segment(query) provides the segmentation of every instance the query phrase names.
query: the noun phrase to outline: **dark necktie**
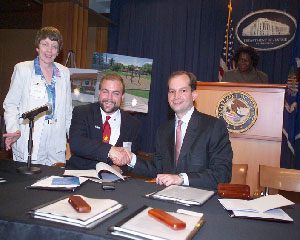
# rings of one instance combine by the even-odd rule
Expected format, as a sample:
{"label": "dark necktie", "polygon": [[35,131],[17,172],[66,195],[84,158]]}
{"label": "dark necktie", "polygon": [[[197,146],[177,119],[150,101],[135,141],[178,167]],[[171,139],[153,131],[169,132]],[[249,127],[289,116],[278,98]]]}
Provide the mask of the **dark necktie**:
{"label": "dark necktie", "polygon": [[111,133],[111,129],[110,125],[108,121],[111,117],[110,116],[106,116],[106,120],[104,124],[103,125],[103,142],[109,143]]}
{"label": "dark necktie", "polygon": [[176,165],[177,167],[178,159],[180,154],[181,146],[182,142],[181,144],[181,126],[183,122],[180,120],[178,120],[178,125],[176,129],[176,156],[175,154]]}

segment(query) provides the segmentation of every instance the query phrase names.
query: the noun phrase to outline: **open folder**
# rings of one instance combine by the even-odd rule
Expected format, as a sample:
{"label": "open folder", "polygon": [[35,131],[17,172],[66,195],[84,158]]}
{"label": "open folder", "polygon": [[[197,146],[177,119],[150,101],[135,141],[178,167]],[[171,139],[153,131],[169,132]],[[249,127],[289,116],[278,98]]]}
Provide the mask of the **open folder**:
{"label": "open folder", "polygon": [[194,216],[186,214],[171,212],[167,212],[171,215],[177,218],[186,223],[186,228],[181,230],[175,230],[171,228],[164,223],[150,216],[148,212],[151,208],[147,206],[144,206],[135,212],[109,229],[112,235],[120,236],[125,237],[131,239],[144,239],[167,240],[177,240],[192,239],[194,235],[198,232],[202,225],[204,224],[205,220],[202,216]]}
{"label": "open folder", "polygon": [[276,194],[277,195],[270,195],[262,197],[252,200],[228,199],[219,199],[219,201],[228,212],[231,217],[252,218],[261,220],[282,221],[291,222],[294,220],[286,214],[280,207],[288,206],[294,204],[294,203],[280,195]]}
{"label": "open folder", "polygon": [[189,187],[183,186],[171,185],[160,191],[144,195],[147,196],[145,197],[161,200],[168,201],[179,204],[185,205],[187,206],[198,205],[198,206],[203,204],[215,194],[215,192],[213,191],[204,190],[196,188]]}
{"label": "open folder", "polygon": [[61,223],[80,227],[85,228],[91,228],[122,210],[124,207],[123,205],[114,200],[108,199],[98,199],[88,198],[80,195],[79,196],[91,206],[91,211],[87,213],[80,213],[75,210],[68,201],[68,196],[49,203],[43,205],[33,209],[29,212],[33,218],[42,219],[49,221],[57,222]]}
{"label": "open folder", "polygon": [[96,164],[96,169],[82,170],[65,170],[64,175],[66,176],[70,176],[85,177],[90,179],[91,180],[99,180],[100,182],[104,181],[105,182],[112,182],[120,180],[124,180],[124,178],[122,175],[109,165],[103,162],[100,162]]}
{"label": "open folder", "polygon": [[82,184],[88,180],[87,178],[79,177],[70,177],[52,176],[48,176],[39,180],[33,184],[29,186],[25,187],[31,189],[36,189],[55,190],[60,190],[73,191]]}

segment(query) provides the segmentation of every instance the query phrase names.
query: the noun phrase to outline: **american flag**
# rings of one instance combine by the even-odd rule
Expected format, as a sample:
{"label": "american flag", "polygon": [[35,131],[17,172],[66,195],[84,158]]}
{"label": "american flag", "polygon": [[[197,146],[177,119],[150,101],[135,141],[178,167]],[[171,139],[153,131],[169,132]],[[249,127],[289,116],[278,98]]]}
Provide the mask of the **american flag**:
{"label": "american flag", "polygon": [[233,58],[232,60],[233,54],[233,50],[234,34],[234,30],[232,26],[232,21],[230,18],[229,25],[229,27],[227,22],[226,29],[224,40],[224,43],[221,55],[220,61],[219,74],[218,79],[220,83],[221,81],[225,71],[232,69],[233,69]]}

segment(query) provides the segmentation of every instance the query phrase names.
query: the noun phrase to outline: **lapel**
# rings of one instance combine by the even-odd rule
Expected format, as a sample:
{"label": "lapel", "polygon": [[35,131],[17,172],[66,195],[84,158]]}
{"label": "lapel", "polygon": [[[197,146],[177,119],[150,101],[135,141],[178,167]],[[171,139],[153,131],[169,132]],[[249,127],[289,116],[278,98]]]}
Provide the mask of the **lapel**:
{"label": "lapel", "polygon": [[[63,96],[61,95],[65,94],[64,90],[66,89],[63,85],[63,78],[61,76],[55,76],[54,79],[56,83],[55,84],[55,98],[56,108],[55,115],[57,115],[58,111],[58,104],[56,103],[65,103],[65,101],[63,101]],[[60,73],[61,75],[62,73],[62,72],[60,69]]]}
{"label": "lapel", "polygon": [[34,85],[40,85],[40,87],[43,87],[44,95],[44,97],[42,98],[36,99],[38,98],[31,98],[29,95],[29,108],[32,109],[40,106],[48,102],[48,98],[44,81],[42,81],[41,75],[36,75],[33,67],[31,74],[31,75],[29,83],[29,93],[30,95],[31,87]]}
{"label": "lapel", "polygon": [[169,172],[174,173],[175,173],[176,166],[175,163],[175,119],[168,124],[168,125],[166,137],[163,141],[165,141],[167,144],[167,149],[168,149],[166,158],[165,160],[167,161],[165,166],[163,167],[166,168],[170,167],[171,171]]}
{"label": "lapel", "polygon": [[100,105],[98,101],[97,103],[93,104],[92,109],[92,121],[94,121],[90,124],[88,125],[92,126],[92,134],[97,133],[95,134],[96,138],[102,141],[103,135],[103,128],[102,115],[100,109]]}
{"label": "lapel", "polygon": [[160,155],[162,159],[163,171],[165,173],[175,173],[176,169],[175,162],[175,119],[171,120],[169,120],[166,124],[162,125],[157,133],[156,139],[158,139],[156,143],[156,149]]}
{"label": "lapel", "polygon": [[[196,109],[195,109],[192,115],[187,128],[183,141],[179,157],[178,162],[182,161],[190,150],[191,145],[195,140],[195,139],[199,134],[199,128],[203,127],[204,126],[199,126],[199,123],[200,117]],[[178,164],[179,166],[179,163]]]}

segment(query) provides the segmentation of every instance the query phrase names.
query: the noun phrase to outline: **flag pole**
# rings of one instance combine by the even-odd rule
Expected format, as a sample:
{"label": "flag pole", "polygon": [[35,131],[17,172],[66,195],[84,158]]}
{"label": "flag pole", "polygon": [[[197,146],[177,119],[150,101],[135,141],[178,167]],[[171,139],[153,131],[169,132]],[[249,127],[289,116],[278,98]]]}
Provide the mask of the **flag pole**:
{"label": "flag pole", "polygon": [[231,13],[232,9],[231,0],[230,1],[230,2],[228,6],[229,11],[228,16],[227,32],[227,36],[226,47],[226,65],[227,67],[228,55],[228,45],[229,33],[230,23]]}

